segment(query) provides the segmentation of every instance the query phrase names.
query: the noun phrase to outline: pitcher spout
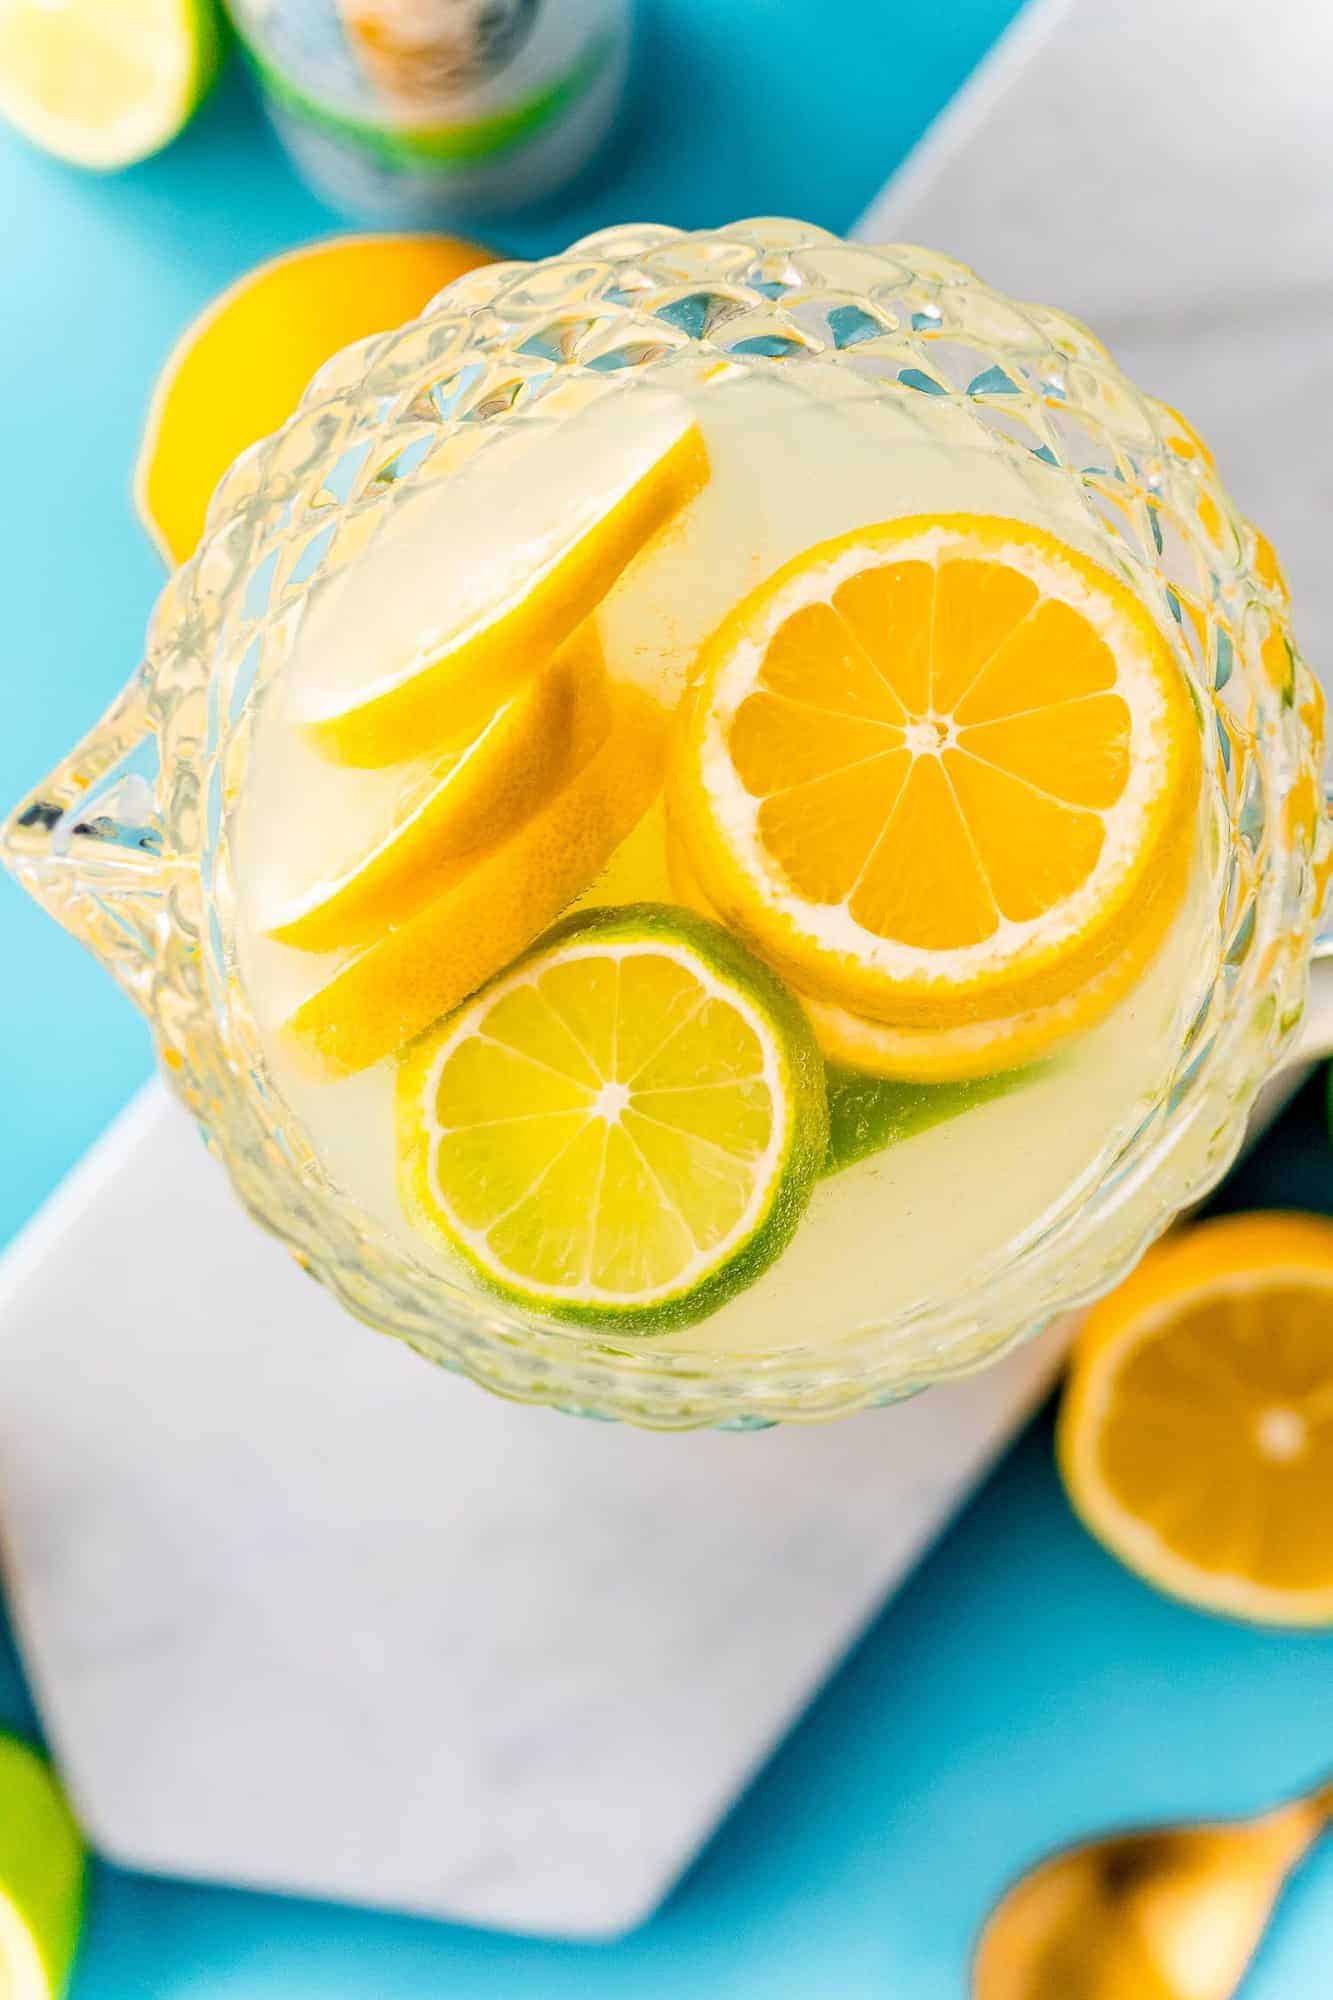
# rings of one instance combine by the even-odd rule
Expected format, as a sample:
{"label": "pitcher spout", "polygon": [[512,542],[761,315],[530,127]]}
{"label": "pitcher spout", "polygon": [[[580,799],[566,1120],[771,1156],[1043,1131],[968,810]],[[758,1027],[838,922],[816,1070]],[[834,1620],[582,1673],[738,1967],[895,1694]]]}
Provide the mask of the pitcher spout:
{"label": "pitcher spout", "polygon": [[51,774],[13,810],[0,829],[0,858],[20,883],[63,926],[98,957],[137,1003],[145,1008],[166,919],[167,860],[158,808],[158,754],[143,674],[129,684],[95,728]]}

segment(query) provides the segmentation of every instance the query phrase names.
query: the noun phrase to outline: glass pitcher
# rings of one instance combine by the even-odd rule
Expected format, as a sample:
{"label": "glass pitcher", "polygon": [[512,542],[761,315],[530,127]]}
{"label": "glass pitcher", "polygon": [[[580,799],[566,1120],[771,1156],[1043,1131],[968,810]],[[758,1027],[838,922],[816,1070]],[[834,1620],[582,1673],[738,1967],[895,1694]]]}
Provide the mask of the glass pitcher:
{"label": "glass pitcher", "polygon": [[[417,321],[344,351],[315,377],[289,423],[238,459],[216,491],[199,552],[167,582],[151,622],[145,661],[101,723],[13,814],[4,832],[4,859],[33,895],[104,962],[150,1021],[164,1070],[251,1211],[355,1316],[502,1395],[661,1429],[819,1419],[886,1403],[985,1363],[1049,1318],[1110,1286],[1178,1212],[1200,1198],[1233,1160],[1261,1085],[1295,1048],[1331,848],[1320,789],[1323,696],[1291,641],[1285,585],[1268,545],[1235,511],[1200,440],[1175,413],[1132,388],[1091,333],[1065,315],[1003,297],[958,263],[915,247],[851,245],[798,222],[756,221],[697,235],[648,226],[610,229],[543,263],[494,265],[461,277]],[[703,369],[806,384],[870,407],[946,409],[980,459],[1056,484],[1106,568],[1134,578],[1177,656],[1203,719],[1204,785],[1218,842],[1216,945],[1163,1082],[1074,1186],[994,1258],[891,1314],[744,1351],[560,1325],[450,1278],[358,1203],[331,1170],[273,1075],[235,967],[233,823],[256,709],[289,654],[312,588],[360,557],[406,497],[447,474],[480,428],[541,415],[543,399],[578,376],[605,388]]]}

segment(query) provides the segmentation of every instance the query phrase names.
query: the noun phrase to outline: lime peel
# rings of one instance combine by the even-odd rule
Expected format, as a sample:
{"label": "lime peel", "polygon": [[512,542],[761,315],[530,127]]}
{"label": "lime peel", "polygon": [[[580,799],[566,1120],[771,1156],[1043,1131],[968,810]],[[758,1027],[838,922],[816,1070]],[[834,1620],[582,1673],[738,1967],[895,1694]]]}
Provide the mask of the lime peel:
{"label": "lime peel", "polygon": [[822,1171],[826,1177],[842,1171],[864,1159],[960,1115],[1031,1080],[1034,1068],[1004,1072],[959,1082],[929,1083],[886,1078],[829,1064],[826,1070],[830,1128],[828,1151]]}
{"label": "lime peel", "polygon": [[81,1928],[86,1878],[86,1851],[73,1814],[49,1763],[34,1746],[0,1732],[0,1990],[11,2000],[58,2000],[66,1991]]}

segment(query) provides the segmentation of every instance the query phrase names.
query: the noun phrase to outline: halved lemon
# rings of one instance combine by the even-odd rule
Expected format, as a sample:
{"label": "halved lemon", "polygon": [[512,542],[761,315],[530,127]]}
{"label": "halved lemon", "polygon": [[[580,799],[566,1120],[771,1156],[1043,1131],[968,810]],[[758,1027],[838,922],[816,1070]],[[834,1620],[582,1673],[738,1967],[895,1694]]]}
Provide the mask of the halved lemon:
{"label": "halved lemon", "polygon": [[263,855],[255,892],[261,928],[278,941],[306,950],[327,951],[367,943],[401,921],[463,873],[477,850],[493,846],[524,820],[594,751],[610,724],[609,690],[599,641],[591,624],[581,628],[548,666],[532,675],[463,749],[384,771],[355,771],[311,757],[303,774],[299,815],[290,815],[284,839]]}
{"label": "halved lemon", "polygon": [[703,650],[672,768],[670,814],[709,902],[805,993],[899,1028],[952,1029],[1058,1004],[1134,945],[1152,885],[1190,835],[1200,760],[1197,717],[1183,676],[1163,636],[1129,587],[1046,532],[1019,521],[956,514],[885,522],[816,546],[779,571],[732,612]]}
{"label": "halved lemon", "polygon": [[321,752],[340,762],[374,766],[411,759],[456,736],[480,699],[487,714],[592,613],[630,561],[700,490],[709,473],[706,447],[686,401],[663,390],[610,392],[559,423],[519,425],[480,450],[454,475],[407,499],[400,518],[312,600],[288,674],[292,714]]}
{"label": "halved lemon", "polygon": [[1129,1279],[1091,1311],[1079,1338],[1059,1420],[1058,1459],[1072,1502],[1091,1531],[1146,1580],[1200,1608],[1265,1623],[1311,1626],[1333,1624],[1333,1220],[1311,1215],[1262,1213],[1225,1217],[1183,1230],[1152,1249]]}
{"label": "halved lemon", "polygon": [[0,1991],[7,2000],[60,2000],[67,1990],[82,1921],[86,1868],[85,1847],[68,1802],[49,1763],[36,1748],[8,1734],[0,1733]]}
{"label": "halved lemon", "polygon": [[489,1285],[541,1313],[646,1333],[689,1322],[713,1310],[773,1261],[795,1229],[824,1156],[828,1127],[821,1061],[801,1012],[770,971],[720,927],[665,906],[644,904],[575,917],[407,1052],[400,1067],[397,1098],[402,1200],[415,1225],[458,1250]]}
{"label": "halved lemon", "polygon": [[223,45],[215,0],[0,0],[0,112],[35,144],[86,169],[115,170],[148,157],[177,135],[204,97],[218,70]]}
{"label": "halved lemon", "polygon": [[534,940],[596,876],[644,813],[661,784],[666,718],[659,706],[637,689],[624,686],[611,692],[609,726],[599,746],[543,805],[497,846],[485,852],[437,894],[344,963],[291,1015],[282,1032],[293,1058],[327,1079],[360,1071],[394,1052],[475,991]]}

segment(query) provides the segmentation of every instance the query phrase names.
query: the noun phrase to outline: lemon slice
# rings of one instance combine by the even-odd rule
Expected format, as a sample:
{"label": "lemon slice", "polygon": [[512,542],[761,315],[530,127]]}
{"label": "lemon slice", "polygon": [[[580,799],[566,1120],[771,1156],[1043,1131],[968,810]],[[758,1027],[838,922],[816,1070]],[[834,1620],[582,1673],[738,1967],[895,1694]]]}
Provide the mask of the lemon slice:
{"label": "lemon slice", "polygon": [[477,858],[458,878],[346,962],[295,1010],[282,1031],[290,1054],[310,1072],[328,1079],[357,1072],[391,1054],[465,999],[531,943],[592,881],[638,822],[661,785],[666,717],[658,705],[635,688],[613,690],[607,731],[598,748],[548,800],[500,844]]}
{"label": "lemon slice", "polygon": [[535,811],[598,745],[610,724],[609,690],[596,632],[585,626],[548,667],[532,675],[462,750],[381,772],[352,770],[309,756],[301,778],[299,815],[289,813],[263,858],[256,887],[259,927],[280,942],[307,950],[326,951],[370,942],[463,874],[476,850],[493,846]]}
{"label": "lemon slice", "polygon": [[66,1991],[81,1928],[86,1866],[84,1846],[68,1804],[47,1761],[32,1746],[0,1732],[0,1991],[7,2000],[58,2000]]}
{"label": "lemon slice", "polygon": [[0,112],[35,144],[79,166],[109,170],[124,167],[161,149],[181,130],[205,94],[219,66],[222,43],[214,0],[0,0]]}
{"label": "lemon slice", "polygon": [[402,1199],[412,1221],[462,1253],[487,1283],[537,1311],[640,1333],[692,1322],[714,1309],[771,1263],[794,1231],[824,1156],[828,1130],[821,1062],[801,1012],[770,972],[720,927],[660,905],[644,904],[572,918],[533,952],[412,1048],[400,1067],[397,1101]]}
{"label": "lemon slice", "polygon": [[[1015,1087],[1025,1079],[1026,1064],[983,1069],[977,1050],[968,1049],[969,1061],[924,1060],[921,1048],[912,1049],[912,1031],[895,1031],[796,994],[825,1061],[829,1120],[829,1145],[822,1172],[829,1176]],[[657,829],[658,867],[667,877],[670,893],[685,907],[716,920],[666,819]],[[636,831],[636,841],[653,823],[651,812]],[[916,1069],[901,1060],[908,1049],[916,1058]],[[901,1066],[884,1067],[884,1059],[897,1057]],[[917,1031],[917,1042],[925,1041],[931,1031]]]}
{"label": "lemon slice", "polygon": [[932,1085],[989,1078],[1022,1069],[1051,1056],[1104,1019],[1132,991],[1163,944],[1181,900],[1192,857],[1188,844],[1173,842],[1163,870],[1144,891],[1139,924],[1128,943],[1066,995],[1010,1014],[946,1027],[897,1026],[858,1015],[829,1002],[801,996],[826,1060],[867,1075]]}
{"label": "lemon slice", "polygon": [[1198,1607],[1268,1624],[1333,1625],[1333,1223],[1324,1217],[1267,1213],[1225,1217],[1178,1233],[1151,1250],[1131,1277],[1091,1312],[1080,1335],[1059,1421],[1058,1458],[1071,1499],[1089,1529],[1148,1581]]}
{"label": "lemon slice", "polygon": [[401,518],[313,599],[290,666],[291,711],[324,755],[356,765],[381,765],[421,755],[459,729],[479,698],[487,713],[592,612],[633,557],[701,488],[709,470],[703,439],[684,400],[662,390],[609,393],[560,422],[517,427],[484,447],[452,477],[435,482],[404,503]]}
{"label": "lemon slice", "polygon": [[[1182,842],[1175,847],[1172,866],[1152,884],[1145,901],[1142,921],[1130,944],[1065,998],[1013,1014],[947,1028],[895,1026],[858,1015],[833,1003],[797,993],[827,1063],[856,1075],[926,1088],[983,1081],[1030,1067],[1097,1023],[1131,991],[1162,944],[1179,902],[1192,854]],[[673,894],[687,907],[715,917],[681,844],[668,825],[664,831],[665,861]]]}
{"label": "lemon slice", "polygon": [[892,521],[815,546],[769,580],[732,612],[704,649],[671,778],[671,816],[710,904],[806,993],[898,1028],[952,1029],[1059,1003],[1131,945],[1143,922],[1148,890],[1190,835],[1200,764],[1197,721],[1185,682],[1162,635],[1127,586],[1048,534],[1019,521],[955,515]]}

